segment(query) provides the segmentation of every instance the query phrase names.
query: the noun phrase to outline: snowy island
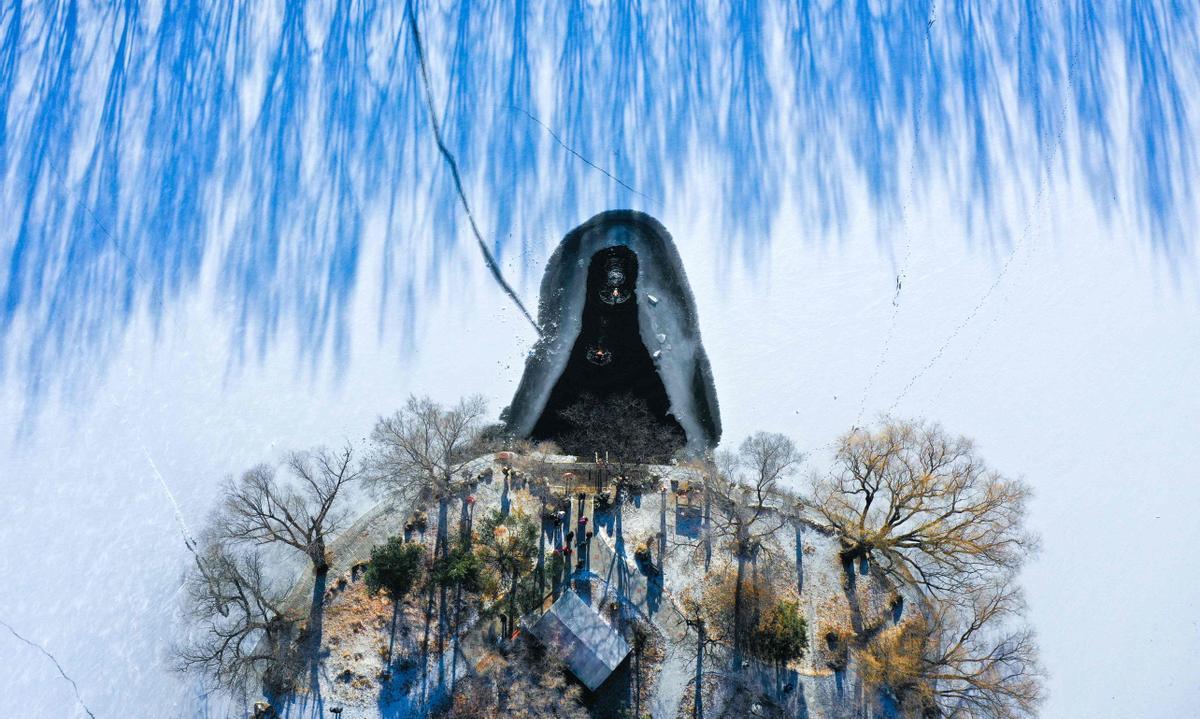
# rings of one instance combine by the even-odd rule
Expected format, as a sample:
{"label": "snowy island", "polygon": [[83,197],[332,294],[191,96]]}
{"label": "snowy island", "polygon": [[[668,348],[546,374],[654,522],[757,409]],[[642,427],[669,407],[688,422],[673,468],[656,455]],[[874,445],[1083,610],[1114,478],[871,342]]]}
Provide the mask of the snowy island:
{"label": "snowy island", "polygon": [[785,435],[758,431],[724,452],[716,388],[700,338],[696,308],[676,249],[665,228],[644,214],[621,211],[601,214],[567,235],[548,264],[541,290],[539,333],[514,400],[491,425],[482,399],[468,397],[449,407],[414,396],[395,414],[379,418],[365,446],[290,453],[279,468],[263,464],[228,482],[195,553],[185,604],[189,632],[173,649],[175,665],[254,716],[442,717],[1021,717],[1033,714],[1042,696],[1036,649],[1014,578],[1037,542],[1023,527],[1028,487],[987,467],[970,442],[933,424],[885,418],[872,428],[852,428],[837,441],[831,465],[815,468]]}

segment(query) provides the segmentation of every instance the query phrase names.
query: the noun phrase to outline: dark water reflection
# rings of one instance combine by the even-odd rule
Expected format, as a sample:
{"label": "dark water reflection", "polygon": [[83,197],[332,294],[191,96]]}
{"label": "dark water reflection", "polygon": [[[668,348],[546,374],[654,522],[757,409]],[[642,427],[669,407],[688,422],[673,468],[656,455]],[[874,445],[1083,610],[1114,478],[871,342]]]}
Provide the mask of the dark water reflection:
{"label": "dark water reflection", "polygon": [[[419,9],[447,138],[500,262],[544,249],[527,245],[534,228],[567,229],[603,205],[661,210],[688,180],[684,169],[703,156],[723,189],[716,215],[733,251],[760,258],[781,203],[788,197],[814,227],[836,227],[845,217],[850,188],[865,186],[881,218],[896,217],[906,197],[949,177],[962,194],[956,203],[977,224],[997,223],[997,186],[1079,168],[1099,207],[1136,215],[1160,256],[1173,263],[1193,249],[1182,225],[1191,207],[1183,181],[1194,168],[1193,126],[1184,97],[1196,88],[1197,17],[1188,3],[1133,2],[842,2],[637,3],[624,0],[536,5],[516,0]],[[169,2],[160,10],[133,1],[106,3],[9,1],[0,15],[0,249],[0,334],[5,335],[0,370],[20,377],[33,395],[55,384],[86,347],[89,362],[99,364],[139,308],[158,318],[166,304],[196,289],[203,260],[217,252],[219,290],[236,311],[239,358],[263,352],[285,327],[313,339],[297,349],[312,361],[343,361],[347,348],[345,313],[359,276],[368,218],[382,216],[384,293],[378,311],[404,326],[418,313],[422,288],[444,280],[442,261],[464,236],[453,187],[433,145],[402,4],[364,0],[342,3]],[[565,145],[622,181],[613,182],[566,150]],[[418,246],[427,263],[408,261]]]}

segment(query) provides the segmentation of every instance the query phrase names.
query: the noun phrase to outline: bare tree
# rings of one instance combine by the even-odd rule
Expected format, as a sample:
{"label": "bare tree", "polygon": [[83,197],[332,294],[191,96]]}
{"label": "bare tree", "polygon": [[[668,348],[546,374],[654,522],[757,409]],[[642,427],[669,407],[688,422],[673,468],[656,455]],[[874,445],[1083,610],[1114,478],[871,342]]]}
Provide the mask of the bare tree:
{"label": "bare tree", "polygon": [[[486,406],[482,397],[474,396],[462,399],[453,407],[445,408],[427,397],[410,396],[404,407],[392,415],[379,418],[371,435],[371,449],[364,463],[365,480],[378,493],[393,497],[406,508],[423,507],[435,500],[438,506],[436,538],[433,554],[434,562],[447,562],[450,555],[448,532],[450,498],[471,477],[464,477],[463,472],[472,459]],[[440,652],[450,623],[447,600],[447,585],[432,581],[427,588],[425,633],[422,642],[422,652],[427,650],[436,597],[439,612],[437,643]]]}
{"label": "bare tree", "polygon": [[255,545],[278,543],[301,551],[309,559],[313,572],[313,586],[308,621],[304,631],[304,645],[309,663],[310,691],[319,692],[319,655],[322,639],[322,603],[329,563],[327,543],[344,525],[346,518],[338,503],[346,488],[359,478],[359,472],[351,447],[347,445],[336,452],[321,448],[306,452],[292,452],[285,461],[291,477],[281,482],[271,467],[263,465],[251,469],[238,480],[232,480],[226,484],[224,503],[215,517],[214,535],[225,541]]}
{"label": "bare tree", "polygon": [[463,469],[473,458],[470,451],[476,440],[486,405],[482,397],[474,396],[462,399],[454,407],[444,408],[430,399],[413,397],[408,399],[403,409],[390,416],[379,418],[371,435],[372,448],[365,462],[367,482],[379,492],[393,496],[410,506],[423,505],[431,500],[444,498],[452,493]]}
{"label": "bare tree", "polygon": [[928,604],[928,614],[915,613],[907,620],[876,634],[857,655],[865,685],[891,693],[906,716],[929,716],[968,719],[1021,719],[1034,716],[1043,698],[1042,676],[1037,659],[1037,649],[1032,632],[1017,621],[1025,609],[1018,591],[1008,582],[973,587],[951,601],[933,597]]}
{"label": "bare tree", "polygon": [[735,557],[751,558],[763,547],[765,538],[769,537],[788,520],[780,510],[786,507],[781,500],[779,481],[793,474],[804,457],[785,435],[758,432],[744,440],[737,453],[724,452],[718,453],[715,466],[708,467],[705,488],[718,510],[710,519],[715,535],[728,539]]}
{"label": "bare tree", "polygon": [[248,690],[258,680],[269,694],[289,692],[300,665],[294,647],[299,617],[285,610],[283,604],[285,592],[267,580],[257,553],[238,554],[229,544],[211,541],[197,556],[197,563],[186,579],[187,596],[185,610],[194,623],[191,639],[175,647],[175,664],[180,671],[199,671],[228,691]]}
{"label": "bare tree", "polygon": [[596,455],[607,459],[623,475],[635,465],[667,461],[684,443],[684,438],[679,431],[658,421],[651,412],[646,402],[630,394],[623,394],[601,398],[585,393],[579,400],[562,411],[561,416],[573,427],[561,440],[564,449],[587,460]]}
{"label": "bare tree", "polygon": [[694,686],[693,709],[692,713],[693,719],[703,719],[704,713],[703,693],[705,676],[711,673],[705,664],[710,649],[719,645],[721,640],[720,621],[713,621],[714,607],[711,587],[716,586],[707,580],[711,577],[706,576],[706,580],[698,587],[689,587],[682,592],[679,599],[679,609],[682,621],[693,633],[692,640],[694,644],[695,667],[693,675],[690,681]]}
{"label": "bare tree", "polygon": [[877,431],[855,430],[843,436],[832,475],[814,480],[814,505],[817,512],[840,536],[845,559],[868,557],[881,560],[883,568],[934,593],[953,593],[971,585],[988,582],[995,573],[1016,570],[1036,546],[1036,539],[1022,528],[1029,491],[1025,484],[988,469],[967,439],[949,437],[939,426],[889,420]]}
{"label": "bare tree", "polygon": [[304,553],[310,561],[315,575],[322,576],[328,571],[327,542],[343,526],[346,518],[337,503],[345,488],[358,478],[359,472],[354,462],[352,448],[348,445],[335,452],[322,448],[308,452],[294,452],[286,460],[293,482],[279,482],[272,467],[260,465],[248,471],[238,480],[227,483],[223,508],[218,520],[218,532],[227,540],[257,544],[281,543]]}
{"label": "bare tree", "polygon": [[706,482],[706,503],[712,502],[717,511],[706,510],[705,543],[722,538],[728,543],[737,563],[734,597],[734,630],[732,638],[735,660],[740,659],[748,619],[745,611],[746,563],[755,560],[770,538],[790,520],[782,510],[778,483],[795,472],[803,457],[789,438],[779,434],[758,432],[744,440],[737,453],[719,453],[716,468],[710,468]]}

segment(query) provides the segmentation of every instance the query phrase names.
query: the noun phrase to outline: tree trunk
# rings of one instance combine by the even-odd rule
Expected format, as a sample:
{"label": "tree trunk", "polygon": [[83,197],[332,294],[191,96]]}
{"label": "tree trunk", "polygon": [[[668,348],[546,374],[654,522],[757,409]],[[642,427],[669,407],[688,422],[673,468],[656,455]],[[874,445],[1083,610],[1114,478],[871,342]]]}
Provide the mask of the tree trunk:
{"label": "tree trunk", "polygon": [[[441,582],[429,581],[427,587],[427,598],[424,616],[424,627],[421,644],[421,671],[423,686],[428,684],[428,658],[430,634],[437,598],[440,591],[444,598],[445,589]],[[443,558],[448,555],[444,532],[446,514],[444,500],[439,500],[439,523],[438,530],[435,536],[435,545],[433,554],[434,558]]]}
{"label": "tree trunk", "polygon": [[[444,493],[438,498],[439,510],[437,536],[435,542],[435,555],[436,553],[439,546],[442,560],[449,557],[448,522],[448,509],[449,499]],[[438,617],[437,650],[439,655],[444,654],[445,644],[445,636],[448,622],[447,597],[447,588],[444,584],[439,587],[438,598]]]}
{"label": "tree trunk", "polygon": [[327,573],[329,566],[325,543],[323,538],[317,538],[310,546],[308,550],[308,555],[313,566],[314,574],[322,574]]}
{"label": "tree trunk", "polygon": [[463,603],[462,598],[462,583],[457,583],[455,591],[455,605],[452,628],[453,635],[457,638],[460,628]]}
{"label": "tree trunk", "polygon": [[707,638],[704,626],[702,622],[697,628],[697,647],[694,704],[693,713],[694,719],[703,719],[703,668],[704,656]]}
{"label": "tree trunk", "polygon": [[545,495],[543,494],[541,498],[541,505],[539,511],[539,536],[538,559],[536,568],[538,580],[538,597],[539,603],[545,596],[545,538],[546,532],[544,531],[545,503]]}
{"label": "tree trunk", "polygon": [[704,564],[706,573],[710,567],[712,554],[711,517],[711,491],[706,481],[705,487],[704,528],[705,541],[704,544]]}
{"label": "tree trunk", "polygon": [[320,648],[323,637],[323,602],[328,570],[327,566],[322,569],[317,569],[314,573],[314,583],[310,611],[305,655],[309,662],[309,688],[315,695],[319,693],[319,678]]}
{"label": "tree trunk", "polygon": [[438,525],[437,534],[435,540],[435,554],[443,559],[449,555],[448,528],[448,505],[449,501],[447,496],[443,495],[438,497]]}
{"label": "tree trunk", "polygon": [[866,555],[871,548],[867,545],[858,541],[848,541],[844,538],[841,542],[842,547],[839,553],[843,562],[857,560]]}
{"label": "tree trunk", "polygon": [[642,676],[642,659],[644,652],[644,645],[645,641],[637,628],[635,626],[635,632],[639,632],[635,635],[635,647],[634,651],[635,665],[635,717],[642,717],[641,704]]}
{"label": "tree trunk", "polygon": [[400,612],[401,600],[393,598],[393,610],[389,640],[388,651],[386,661],[385,670],[390,671],[394,654],[395,638],[397,621]]}
{"label": "tree trunk", "polygon": [[743,609],[743,591],[745,560],[743,553],[739,550],[737,560],[737,571],[735,580],[734,597],[733,640],[733,657],[735,665],[740,665],[742,657],[743,623],[742,617]]}
{"label": "tree trunk", "polygon": [[516,603],[517,583],[518,579],[516,570],[514,569],[511,575],[511,580],[509,596],[509,623],[508,634],[510,638],[515,631],[516,609]]}

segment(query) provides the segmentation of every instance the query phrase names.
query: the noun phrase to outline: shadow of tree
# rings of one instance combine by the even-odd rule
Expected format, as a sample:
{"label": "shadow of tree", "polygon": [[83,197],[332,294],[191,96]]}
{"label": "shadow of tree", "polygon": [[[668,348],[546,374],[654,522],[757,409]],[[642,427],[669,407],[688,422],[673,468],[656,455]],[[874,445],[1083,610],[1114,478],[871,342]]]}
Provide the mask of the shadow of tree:
{"label": "shadow of tree", "polygon": [[[886,243],[908,200],[943,180],[961,192],[955,203],[982,238],[1005,238],[998,187],[1035,202],[1048,171],[1075,172],[1101,212],[1137,218],[1147,242],[1173,267],[1195,249],[1188,229],[1196,208],[1188,187],[1196,159],[1194,110],[1188,102],[1200,80],[1190,49],[1200,28],[1200,14],[1180,4],[920,2],[791,3],[759,0],[721,5],[601,3],[418,6],[446,136],[498,260],[507,261],[541,249],[528,241],[544,227],[568,228],[599,207],[628,206],[658,213],[687,179],[689,163],[699,154],[723,185],[712,218],[752,267],[763,260],[785,198],[813,228],[837,228],[846,218],[850,194],[865,187]],[[346,316],[372,221],[383,238],[379,315],[404,338],[419,321],[422,295],[446,281],[461,240],[455,193],[431,138],[402,3],[262,4],[233,0],[213,6],[186,0],[155,11],[133,0],[103,4],[16,2],[0,15],[0,214],[11,220],[2,239],[0,332],[6,339],[0,369],[20,374],[33,397],[67,380],[82,361],[102,364],[139,310],[161,323],[168,303],[195,292],[206,257],[216,261],[219,293],[235,315],[233,366],[262,355],[287,330],[307,339],[296,348],[308,364],[345,362],[349,340]]]}
{"label": "shadow of tree", "polygon": [[306,652],[309,664],[308,673],[308,689],[310,695],[317,706],[323,706],[320,685],[320,670],[322,661],[326,652],[322,650],[324,610],[324,599],[328,575],[328,570],[317,572],[314,578],[312,595],[305,640],[309,646]]}

